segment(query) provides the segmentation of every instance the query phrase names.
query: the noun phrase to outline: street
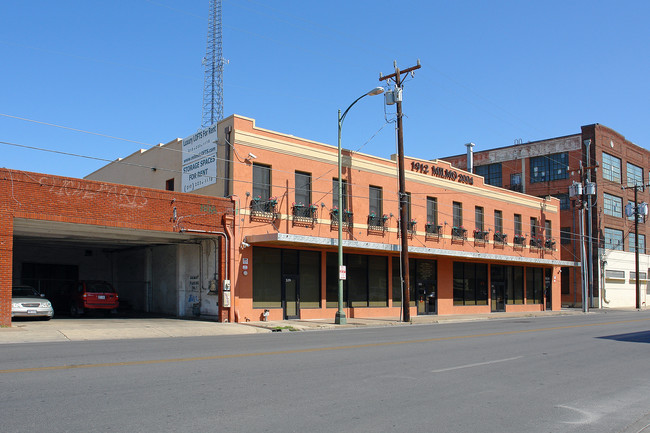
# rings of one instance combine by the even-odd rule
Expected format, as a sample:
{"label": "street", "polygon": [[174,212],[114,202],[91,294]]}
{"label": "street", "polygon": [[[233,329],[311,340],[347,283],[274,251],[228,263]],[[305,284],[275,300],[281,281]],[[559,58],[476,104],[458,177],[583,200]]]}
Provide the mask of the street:
{"label": "street", "polygon": [[0,350],[1,421],[2,431],[99,432],[169,432],[174,431],[265,432],[616,432],[637,433],[650,430],[650,311],[621,311],[581,315],[488,320],[471,322],[225,336],[73,342],[6,344]]}

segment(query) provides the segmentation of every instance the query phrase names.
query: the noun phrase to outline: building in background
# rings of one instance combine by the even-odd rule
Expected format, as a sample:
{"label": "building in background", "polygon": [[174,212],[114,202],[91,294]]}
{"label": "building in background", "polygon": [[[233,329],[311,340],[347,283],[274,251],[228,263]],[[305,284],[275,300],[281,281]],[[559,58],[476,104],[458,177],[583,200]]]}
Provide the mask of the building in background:
{"label": "building in background", "polygon": [[[402,299],[398,226],[397,164],[395,158],[387,159],[351,151],[343,151],[343,177],[338,179],[337,147],[256,127],[254,120],[234,115],[194,135],[130,155],[93,172],[86,178],[101,181],[116,181],[130,185],[230,198],[236,205],[231,261],[230,306],[222,319],[242,321],[333,318],[337,310],[338,263],[337,258],[338,212],[342,213],[344,233],[344,306],[347,317],[400,317]],[[560,199],[545,194],[540,198],[485,183],[483,177],[457,168],[444,161],[431,161],[408,157],[405,162],[407,170],[409,254],[411,314],[457,314],[560,309],[560,271],[577,265],[573,258],[564,261],[560,256]],[[340,202],[337,194],[339,180],[344,193]],[[189,215],[177,215],[180,223]]]}
{"label": "building in background", "polygon": [[[569,187],[575,182],[585,183],[589,179],[596,184],[596,195],[591,198],[590,212],[586,211],[585,248],[588,264],[587,283],[591,307],[636,307],[636,276],[635,247],[638,243],[640,252],[639,279],[641,286],[641,305],[645,307],[650,260],[646,248],[647,225],[644,217],[639,220],[639,233],[635,233],[634,216],[626,217],[625,206],[634,202],[635,185],[639,186],[636,197],[639,203],[649,201],[648,191],[644,188],[650,168],[650,152],[626,139],[616,131],[599,124],[581,126],[581,133],[504,147],[477,151],[444,158],[456,167],[467,167],[468,155],[473,159],[473,173],[483,175],[487,184],[540,197],[554,197],[560,200],[560,219],[561,229],[559,246],[562,261],[581,261],[578,199],[569,197]],[[579,268],[563,267],[561,273],[562,304],[568,306],[582,306],[581,273]]]}

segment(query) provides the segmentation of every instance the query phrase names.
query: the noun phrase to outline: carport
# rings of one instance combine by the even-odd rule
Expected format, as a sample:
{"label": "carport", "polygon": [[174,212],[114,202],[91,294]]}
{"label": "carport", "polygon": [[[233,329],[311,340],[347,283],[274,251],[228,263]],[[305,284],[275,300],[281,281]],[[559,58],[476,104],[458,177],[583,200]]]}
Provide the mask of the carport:
{"label": "carport", "polygon": [[217,319],[222,314],[218,300],[226,266],[227,240],[230,236],[233,210],[232,202],[226,199],[150,189],[1,169],[0,174],[0,301],[0,325],[10,325],[11,284],[28,284],[37,288],[54,303],[56,317],[67,313],[66,292],[80,280],[102,280],[111,282],[119,293],[121,309],[177,316],[200,315]]}

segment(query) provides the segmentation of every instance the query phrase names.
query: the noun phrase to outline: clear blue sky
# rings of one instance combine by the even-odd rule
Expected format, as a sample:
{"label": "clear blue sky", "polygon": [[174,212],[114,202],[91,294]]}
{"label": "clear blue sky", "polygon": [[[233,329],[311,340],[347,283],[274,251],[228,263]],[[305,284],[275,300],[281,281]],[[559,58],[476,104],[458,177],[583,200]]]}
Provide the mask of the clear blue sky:
{"label": "clear blue sky", "polygon": [[[429,159],[465,152],[464,142],[475,141],[477,150],[510,145],[516,139],[531,141],[581,132],[580,125],[599,123],[609,126],[640,146],[650,148],[650,25],[650,1],[447,1],[415,0],[406,2],[331,0],[323,2],[288,0],[223,0],[223,55],[229,62],[224,73],[224,115],[237,114],[255,118],[257,126],[335,145],[337,108],[344,110],[354,99],[379,84],[379,73],[393,73],[393,59],[403,70],[421,59],[422,67],[404,86],[404,140],[406,155]],[[201,124],[203,69],[201,62],[205,52],[209,1],[151,0],[107,1],[79,0],[4,0],[0,5],[0,141],[111,160],[130,154],[141,148],[192,134]],[[385,157],[395,152],[395,140],[393,106],[385,113],[381,96],[362,99],[350,112],[343,127],[343,147]],[[0,144],[0,167],[81,177],[101,167],[103,162]],[[8,115],[131,140],[136,143],[29,122]]]}

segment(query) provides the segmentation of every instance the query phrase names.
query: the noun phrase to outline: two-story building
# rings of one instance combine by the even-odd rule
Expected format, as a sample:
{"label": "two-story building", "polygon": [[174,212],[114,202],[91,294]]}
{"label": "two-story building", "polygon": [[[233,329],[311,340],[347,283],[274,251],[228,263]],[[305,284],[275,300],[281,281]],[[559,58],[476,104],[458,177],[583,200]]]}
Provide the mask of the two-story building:
{"label": "two-story building", "polygon": [[[232,115],[205,131],[121,158],[91,174],[86,178],[212,196],[230,197],[235,203],[233,277],[230,286],[230,303],[221,320],[262,320],[266,311],[269,320],[333,318],[337,310],[339,269],[337,259],[338,212],[342,213],[344,264],[347,270],[344,285],[344,306],[347,317],[399,317],[401,309],[399,214],[396,160],[343,150],[343,179],[338,179],[337,147],[257,127],[253,119]],[[578,264],[560,258],[560,200],[552,197],[540,198],[486,184],[483,177],[457,168],[446,162],[407,157],[405,163],[407,174],[410,290],[411,314],[455,314],[560,309],[560,270]],[[342,183],[342,201],[338,197],[338,181]],[[205,137],[211,137],[208,144],[197,144]]]}

